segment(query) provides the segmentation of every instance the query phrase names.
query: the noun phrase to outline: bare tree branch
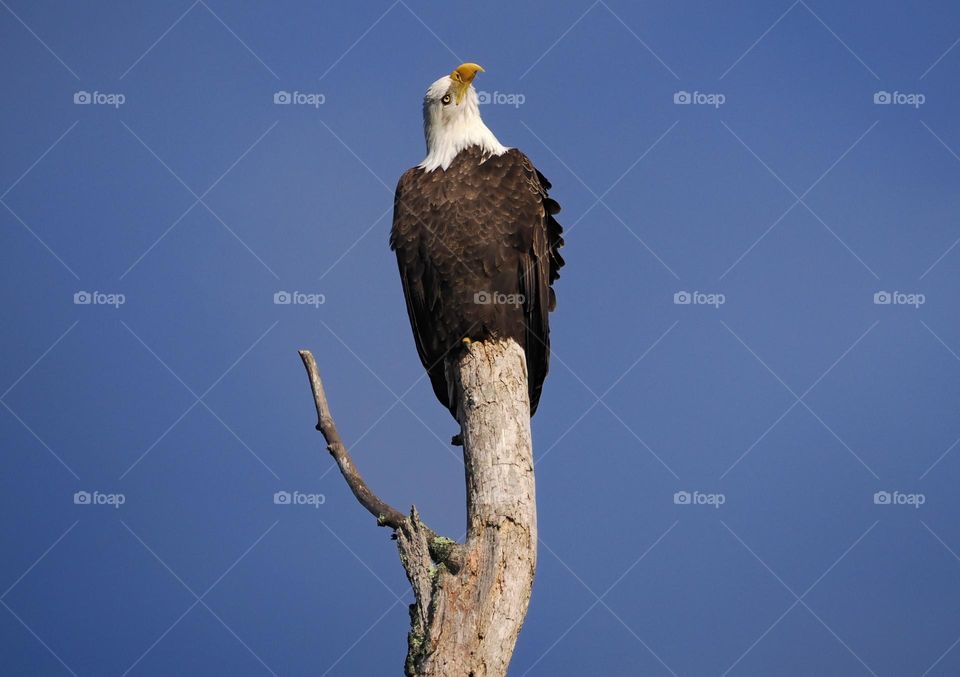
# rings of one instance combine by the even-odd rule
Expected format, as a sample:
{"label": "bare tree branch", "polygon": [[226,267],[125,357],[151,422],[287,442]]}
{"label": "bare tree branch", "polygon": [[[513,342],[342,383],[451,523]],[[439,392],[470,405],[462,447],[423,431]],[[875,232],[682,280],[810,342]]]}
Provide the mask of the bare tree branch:
{"label": "bare tree branch", "polygon": [[476,677],[504,677],[528,607],[536,563],[536,507],[525,353],[515,340],[474,342],[446,359],[447,378],[457,392],[458,419],[461,423],[467,494],[467,538],[464,544],[439,536],[422,522],[415,506],[407,516],[381,500],[363,480],[336,428],[314,357],[307,349],[299,352],[309,377],[318,416],[317,427],[356,499],[384,526],[390,526],[416,600],[409,607],[411,624],[404,672],[410,677],[445,677],[452,674]]}
{"label": "bare tree branch", "polygon": [[300,350],[299,353],[309,377],[318,417],[316,428],[323,436],[327,444],[327,449],[333,457],[349,487],[361,505],[377,519],[379,525],[398,529],[407,519],[406,515],[383,501],[369,487],[357,468],[340,436],[330,410],[326,395],[315,359],[309,350]]}

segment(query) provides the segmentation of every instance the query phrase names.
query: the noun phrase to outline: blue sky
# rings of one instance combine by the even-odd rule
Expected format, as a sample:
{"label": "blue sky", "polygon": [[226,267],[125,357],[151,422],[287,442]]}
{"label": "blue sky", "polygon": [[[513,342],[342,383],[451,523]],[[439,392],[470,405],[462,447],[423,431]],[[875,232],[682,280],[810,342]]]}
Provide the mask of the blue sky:
{"label": "blue sky", "polygon": [[[63,3],[2,0],[0,10],[3,162],[0,166],[2,306],[0,532],[0,658],[12,675],[400,674],[410,594],[392,542],[355,502],[323,449],[297,348],[313,349],[341,431],[372,486],[396,506],[415,504],[434,529],[458,538],[464,527],[462,463],[447,441],[456,426],[433,396],[416,356],[388,237],[395,179],[424,156],[419,102],[427,85],[465,60],[485,66],[475,85],[492,100],[481,111],[502,142],[523,149],[553,183],[568,241],[553,327],[554,360],[534,426],[541,545],[534,599],[511,666],[513,675],[950,675],[960,673],[960,497],[960,320],[960,190],[960,10],[952,3],[781,2],[635,3],[620,1],[534,3],[287,2]],[[278,490],[312,496],[314,505],[276,505]],[[300,292],[299,303],[274,304],[277,292]]]}

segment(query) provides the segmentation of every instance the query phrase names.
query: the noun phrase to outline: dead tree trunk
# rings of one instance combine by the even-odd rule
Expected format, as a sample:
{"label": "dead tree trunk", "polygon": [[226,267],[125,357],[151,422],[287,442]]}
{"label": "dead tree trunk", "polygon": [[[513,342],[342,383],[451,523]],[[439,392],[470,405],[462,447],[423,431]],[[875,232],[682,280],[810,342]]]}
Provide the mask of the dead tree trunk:
{"label": "dead tree trunk", "polygon": [[416,597],[410,608],[411,625],[405,669],[407,676],[504,677],[527,611],[536,564],[536,507],[525,355],[513,340],[472,343],[446,365],[448,378],[456,390],[463,440],[467,495],[467,536],[464,544],[439,536],[423,523],[414,507],[408,516],[387,505],[370,490],[355,467],[333,421],[315,362],[309,351],[300,351],[311,381],[321,431],[335,460],[358,501],[383,525],[393,528],[402,562]]}

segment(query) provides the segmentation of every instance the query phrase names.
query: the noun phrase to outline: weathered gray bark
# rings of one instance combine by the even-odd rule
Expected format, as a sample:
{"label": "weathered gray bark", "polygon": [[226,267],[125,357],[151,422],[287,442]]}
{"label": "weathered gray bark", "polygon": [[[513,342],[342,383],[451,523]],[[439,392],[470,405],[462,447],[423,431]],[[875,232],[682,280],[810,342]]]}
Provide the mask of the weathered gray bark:
{"label": "weathered gray bark", "polygon": [[337,433],[313,358],[307,350],[300,353],[311,379],[318,416],[318,425],[343,475],[360,503],[378,518],[379,525],[393,527],[403,565],[415,593],[415,602],[410,608],[411,627],[404,673],[410,676],[504,677],[527,611],[536,564],[536,507],[525,355],[513,340],[472,343],[446,366],[448,379],[456,390],[462,429],[467,495],[467,537],[463,545],[437,535],[423,523],[414,507],[408,517],[381,501],[364,482]]}

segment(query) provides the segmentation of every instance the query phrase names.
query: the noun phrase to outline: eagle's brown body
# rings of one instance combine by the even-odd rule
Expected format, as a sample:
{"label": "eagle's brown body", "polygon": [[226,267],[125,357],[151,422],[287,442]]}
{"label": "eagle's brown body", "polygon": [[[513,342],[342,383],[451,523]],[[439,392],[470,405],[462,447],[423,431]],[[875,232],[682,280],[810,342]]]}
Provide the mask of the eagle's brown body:
{"label": "eagle's brown body", "polygon": [[549,312],[556,306],[552,285],[563,262],[558,250],[563,244],[560,224],[553,218],[560,206],[548,196],[549,183],[522,152],[512,149],[485,159],[476,145],[460,152],[446,170],[409,169],[400,179],[396,194],[390,245],[396,252],[410,321],[420,358],[430,377],[436,397],[457,417],[457,406],[445,377],[445,357],[462,346],[464,338],[476,341],[494,337],[515,339],[526,353],[531,415],[536,411],[549,360]]}

